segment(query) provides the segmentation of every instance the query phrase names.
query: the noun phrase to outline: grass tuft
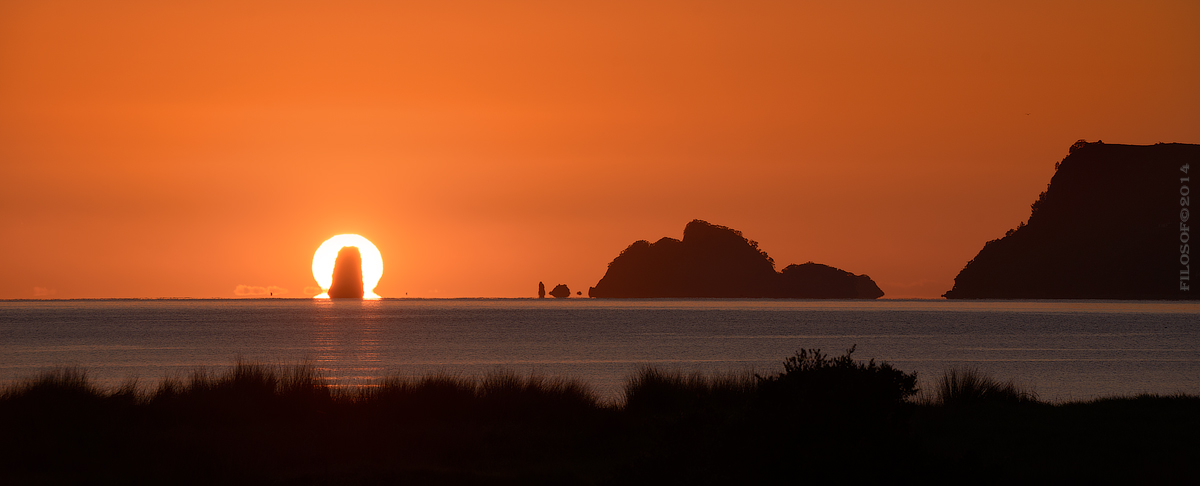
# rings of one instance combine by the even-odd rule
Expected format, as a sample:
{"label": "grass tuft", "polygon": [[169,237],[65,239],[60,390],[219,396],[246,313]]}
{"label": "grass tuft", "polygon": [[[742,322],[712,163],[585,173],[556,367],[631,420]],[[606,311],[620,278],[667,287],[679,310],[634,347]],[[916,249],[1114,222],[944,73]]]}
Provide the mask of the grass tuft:
{"label": "grass tuft", "polygon": [[572,415],[580,411],[590,410],[599,408],[599,398],[589,386],[577,380],[558,378],[548,378],[534,374],[524,377],[510,371],[498,370],[486,374],[478,385],[477,393],[483,408],[514,418],[530,418],[535,416],[545,418],[561,418],[565,415]]}
{"label": "grass tuft", "polygon": [[378,412],[400,417],[418,416],[437,420],[466,414],[473,407],[475,394],[475,385],[473,381],[460,376],[447,373],[436,373],[417,378],[413,378],[395,375],[381,379],[378,386],[363,388],[352,394],[350,399]]}
{"label": "grass tuft", "polygon": [[964,369],[950,369],[943,376],[938,385],[937,403],[945,406],[958,407],[982,404],[1011,404],[1038,403],[1037,393],[1018,388],[1012,380],[1000,381],[973,368]]}
{"label": "grass tuft", "polygon": [[0,398],[6,401],[17,400],[44,401],[87,401],[101,398],[104,394],[89,381],[87,370],[77,366],[61,367],[45,371],[29,379],[19,382],[0,392]]}
{"label": "grass tuft", "polygon": [[671,414],[686,410],[693,411],[708,409],[739,409],[748,406],[754,399],[757,388],[754,374],[748,372],[706,375],[698,372],[685,374],[677,370],[669,371],[647,366],[641,368],[629,378],[624,389],[625,410],[645,414]]}

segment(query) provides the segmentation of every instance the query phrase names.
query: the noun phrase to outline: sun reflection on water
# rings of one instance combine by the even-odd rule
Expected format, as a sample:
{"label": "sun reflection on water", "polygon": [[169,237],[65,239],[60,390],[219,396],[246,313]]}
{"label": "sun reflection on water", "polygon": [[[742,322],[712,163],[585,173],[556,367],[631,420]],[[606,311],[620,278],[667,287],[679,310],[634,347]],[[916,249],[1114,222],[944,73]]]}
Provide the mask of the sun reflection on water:
{"label": "sun reflection on water", "polygon": [[369,300],[359,301],[342,301],[326,300],[317,302],[318,318],[312,331],[312,349],[316,354],[313,360],[317,369],[332,387],[351,387],[355,388],[375,386],[383,378],[385,369],[382,364],[379,352],[381,344],[380,335],[383,319],[381,302]]}

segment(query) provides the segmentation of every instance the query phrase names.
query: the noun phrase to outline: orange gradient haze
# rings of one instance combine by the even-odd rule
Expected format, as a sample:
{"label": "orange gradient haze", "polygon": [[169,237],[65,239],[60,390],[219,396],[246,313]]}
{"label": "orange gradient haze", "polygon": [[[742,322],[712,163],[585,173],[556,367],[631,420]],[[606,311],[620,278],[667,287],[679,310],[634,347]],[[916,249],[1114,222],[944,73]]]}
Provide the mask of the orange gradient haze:
{"label": "orange gradient haze", "polygon": [[783,265],[811,260],[871,276],[890,298],[940,296],[982,245],[1023,221],[1069,146],[1078,139],[1113,143],[1200,142],[1200,2],[755,2],[393,2],[131,1],[75,2],[7,0],[0,7],[0,298],[205,297],[263,296],[309,297],[320,292],[310,270],[313,253],[335,234],[361,234],[377,246],[388,268],[374,292],[386,297],[525,297],[535,295],[538,281],[585,291],[602,277],[610,260],[634,240],[681,236],[685,222],[698,218],[740,230]]}

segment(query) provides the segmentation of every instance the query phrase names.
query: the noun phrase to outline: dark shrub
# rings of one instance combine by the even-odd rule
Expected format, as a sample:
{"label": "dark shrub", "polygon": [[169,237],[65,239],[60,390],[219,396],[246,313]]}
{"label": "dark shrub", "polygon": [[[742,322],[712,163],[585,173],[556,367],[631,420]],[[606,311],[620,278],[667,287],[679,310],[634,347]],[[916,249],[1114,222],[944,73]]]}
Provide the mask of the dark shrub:
{"label": "dark shrub", "polygon": [[892,422],[895,414],[916,391],[916,373],[909,374],[894,368],[888,363],[876,364],[873,359],[865,363],[853,361],[852,355],[856,347],[852,346],[845,355],[830,359],[818,349],[802,350],[785,360],[783,374],[767,377],[758,376],[761,397],[768,410],[789,415],[803,421],[845,425],[852,423],[870,428]]}

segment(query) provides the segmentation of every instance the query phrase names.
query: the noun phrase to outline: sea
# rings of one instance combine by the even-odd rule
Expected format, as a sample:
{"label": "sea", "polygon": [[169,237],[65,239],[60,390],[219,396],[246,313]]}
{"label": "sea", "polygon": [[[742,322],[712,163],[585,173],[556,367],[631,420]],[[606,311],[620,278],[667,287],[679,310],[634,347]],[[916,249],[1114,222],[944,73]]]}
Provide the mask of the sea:
{"label": "sea", "polygon": [[146,391],[166,377],[183,377],[197,370],[221,371],[240,361],[273,365],[312,364],[333,387],[367,387],[388,376],[418,377],[439,372],[474,378],[498,371],[578,380],[591,386],[604,400],[621,401],[626,380],[644,366],[685,373],[766,375],[782,372],[784,360],[802,349],[816,349],[835,357],[854,347],[853,359],[889,363],[900,370],[917,373],[919,386],[929,393],[947,370],[972,368],[1035,392],[1044,401],[1059,402],[1148,393],[1200,393],[1200,303],[1175,301],[1061,301],[574,299],[407,299],[105,300],[0,301],[0,386],[10,386],[44,371],[66,366],[82,367],[97,385],[111,390],[133,379]]}

